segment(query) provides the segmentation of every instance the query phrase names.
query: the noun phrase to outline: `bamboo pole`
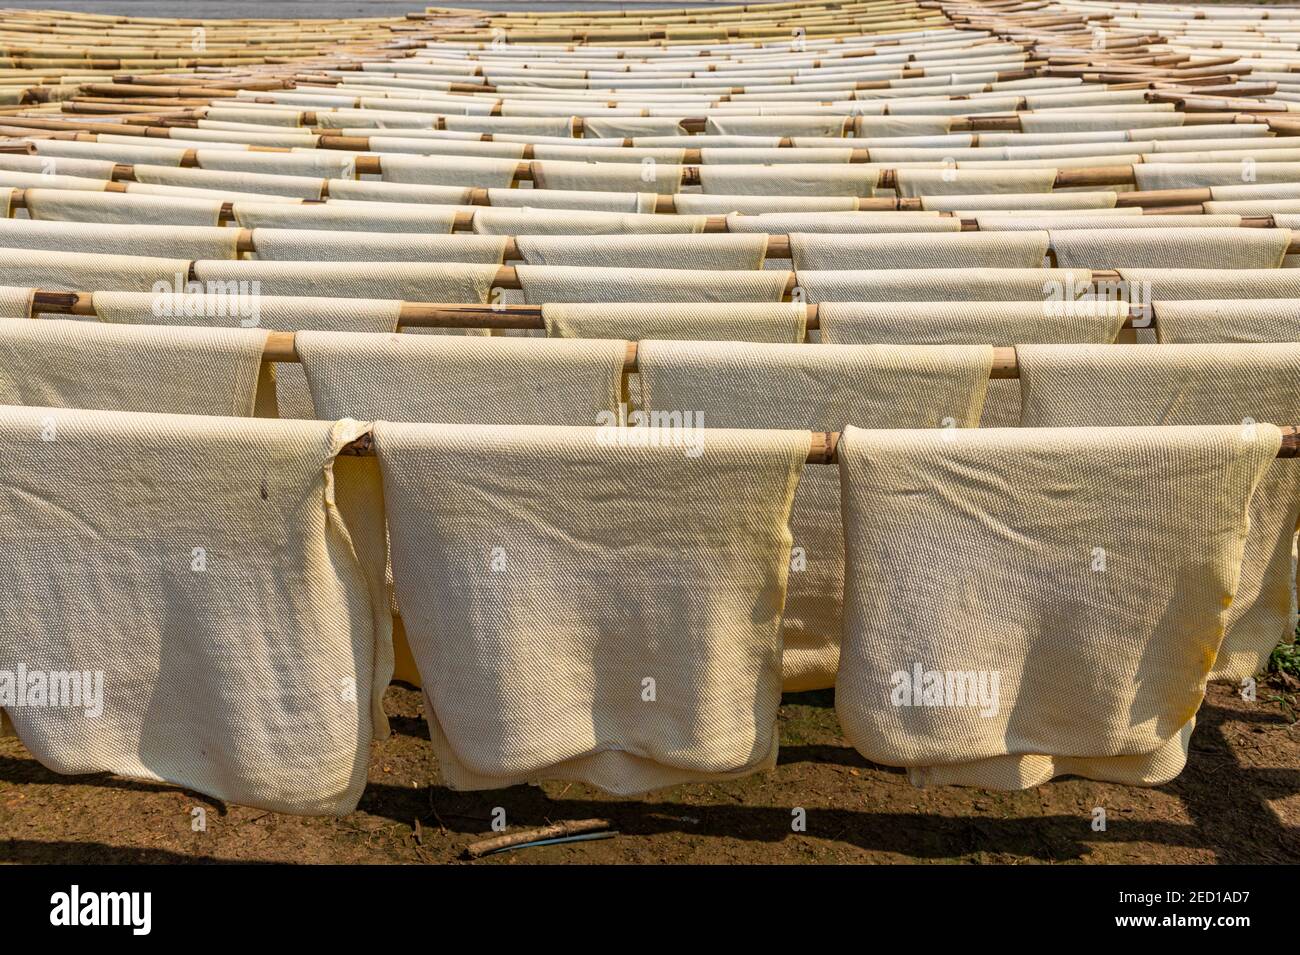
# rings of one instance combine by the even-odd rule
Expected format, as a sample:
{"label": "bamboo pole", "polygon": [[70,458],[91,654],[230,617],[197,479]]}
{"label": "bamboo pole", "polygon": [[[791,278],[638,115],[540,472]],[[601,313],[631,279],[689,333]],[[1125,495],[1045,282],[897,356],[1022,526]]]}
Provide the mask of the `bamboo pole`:
{"label": "bamboo pole", "polygon": [[[806,460],[807,464],[830,465],[838,463],[838,447],[843,432],[815,432],[810,432],[810,445]],[[1292,459],[1300,457],[1300,426],[1289,425],[1280,427],[1282,438],[1276,457],[1280,459]],[[375,455],[372,433],[366,433],[342,448],[339,454],[347,456],[369,457]]]}
{"label": "bamboo pole", "polygon": [[[400,304],[398,328],[472,328],[541,330],[545,328],[541,305],[515,304],[509,305],[408,302]],[[33,313],[67,314],[82,317],[96,317],[92,291],[62,291],[37,289],[33,298]],[[1126,329],[1153,327],[1151,310],[1146,306],[1131,307],[1122,325]],[[806,303],[805,327],[810,330],[820,329],[820,312],[818,303]],[[1093,285],[1100,286],[1120,280],[1117,272],[1093,272]]]}
{"label": "bamboo pole", "polygon": [[[1212,201],[1210,188],[1201,187],[1170,190],[1116,193],[1116,207],[1143,208],[1146,214],[1199,214],[1204,212],[1204,203]],[[908,211],[924,211],[922,199],[909,197],[858,197],[856,211],[867,212]],[[677,214],[676,204],[672,195],[658,195],[652,214]],[[728,232],[727,216],[707,216],[703,232]],[[487,188],[472,188],[467,205],[491,207]],[[453,231],[471,231],[473,212],[458,213]],[[26,188],[13,191],[11,209],[27,209]],[[234,223],[233,202],[225,202],[220,220],[224,224]],[[1265,220],[1271,221],[1271,216],[1252,216],[1242,223],[1251,227],[1267,227]],[[22,154],[31,154],[26,144],[15,144],[10,147],[0,147],[0,151]],[[105,191],[126,192],[121,183],[110,181]],[[974,229],[975,219],[963,219],[963,229]],[[961,210],[941,212],[941,216],[961,216]],[[1019,210],[1006,210],[1002,214],[1015,215]],[[1064,215],[1071,210],[1058,210]],[[1000,214],[997,210],[990,210],[991,214]],[[992,200],[997,194],[990,194]]]}

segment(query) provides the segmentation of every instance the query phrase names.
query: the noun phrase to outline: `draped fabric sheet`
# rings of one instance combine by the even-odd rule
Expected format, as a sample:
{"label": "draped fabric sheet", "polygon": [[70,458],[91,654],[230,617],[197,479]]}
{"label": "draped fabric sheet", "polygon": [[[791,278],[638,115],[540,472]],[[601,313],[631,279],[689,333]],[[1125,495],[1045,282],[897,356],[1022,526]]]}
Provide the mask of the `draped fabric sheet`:
{"label": "draped fabric sheet", "polygon": [[[1293,385],[1300,373],[1300,344],[1281,344],[1205,344],[1146,346],[1028,345],[1018,348],[1023,398],[1022,425],[1029,427],[1064,427],[1174,425],[1233,425],[1249,434],[1259,423],[1300,421],[1300,393]],[[1249,507],[1250,526],[1236,595],[1226,617],[1226,632],[1213,665],[1212,678],[1238,681],[1265,668],[1272,649],[1296,628],[1292,549],[1300,513],[1300,467],[1295,459],[1280,459],[1267,468]]]}
{"label": "draped fabric sheet", "polygon": [[516,269],[526,302],[535,304],[574,302],[773,302],[781,301],[792,273],[781,270],[701,272],[689,269],[612,268],[519,265]]}
{"label": "draped fabric sheet", "polygon": [[800,303],[732,303],[616,303],[608,304],[564,303],[542,304],[542,314],[548,336],[562,338],[702,340],[797,343],[806,337],[807,307]]}
{"label": "draped fabric sheet", "polygon": [[1300,271],[1275,268],[1243,269],[1197,268],[1149,268],[1121,266],[1118,270],[1122,280],[1121,287],[1130,300],[1147,302],[1170,300],[1300,298]]}
{"label": "draped fabric sheet", "polygon": [[201,260],[194,263],[194,274],[199,282],[218,291],[230,283],[260,283],[260,293],[270,295],[393,299],[403,301],[485,304],[498,268],[490,264],[403,262],[332,262],[228,261]]}
{"label": "draped fabric sheet", "polygon": [[732,214],[727,216],[727,227],[730,232],[765,232],[769,234],[808,233],[862,233],[957,232],[961,230],[960,218],[924,212],[847,212],[796,212],[749,215]]}
{"label": "draped fabric sheet", "polygon": [[481,234],[557,236],[609,234],[699,233],[706,224],[705,216],[669,215],[529,209],[520,209],[481,209],[474,213],[474,231]]}
{"label": "draped fabric sheet", "polygon": [[858,207],[858,197],[852,194],[842,195],[823,195],[808,191],[794,196],[784,195],[740,194],[718,195],[681,193],[673,197],[676,210],[679,214],[700,215],[729,215],[735,213],[750,215],[773,213],[855,211]]}
{"label": "draped fabric sheet", "polygon": [[[681,165],[686,151],[682,148],[670,147],[638,147],[554,144],[534,144],[532,151],[533,158],[540,161],[555,160],[562,161],[638,163],[648,159],[673,165]],[[524,147],[520,145],[494,143],[486,145],[511,146],[522,155]]]}
{"label": "draped fabric sheet", "polygon": [[1104,269],[1120,266],[1152,268],[1261,269],[1280,267],[1290,241],[1291,231],[1287,229],[1239,229],[1227,234],[1221,228],[1177,228],[1163,228],[1158,236],[1146,235],[1140,230],[1108,228],[1050,230],[1051,247],[1060,267]]}
{"label": "draped fabric sheet", "polygon": [[[644,341],[638,353],[641,389],[640,407],[652,415],[699,416],[703,428],[804,428],[816,431],[838,431],[849,424],[889,427],[968,428],[977,425],[992,363],[992,349],[987,345],[928,347],[877,345],[786,345],[715,342]],[[834,468],[813,468],[805,475],[796,494],[790,522],[796,548],[784,618],[784,689],[795,692],[832,686],[839,652],[840,600],[844,577],[838,476]]]}
{"label": "draped fabric sheet", "polygon": [[88,179],[111,180],[115,163],[101,159],[84,159],[26,155],[6,153],[0,155],[0,170],[33,173],[39,176],[63,176]]}
{"label": "draped fabric sheet", "polygon": [[1255,299],[1251,300],[1205,300],[1165,301],[1154,303],[1152,307],[1160,343],[1177,344],[1224,342],[1238,343],[1293,342],[1300,341],[1300,299]]}
{"label": "draped fabric sheet", "polygon": [[[1273,199],[1286,201],[1300,198],[1300,182],[1279,182],[1267,183],[1242,181],[1231,184],[1209,185],[1212,203],[1235,201],[1255,201]],[[1266,214],[1270,210],[1265,209],[1255,214]]]}
{"label": "draped fabric sheet", "polygon": [[9,286],[0,286],[0,317],[7,318],[26,318],[31,316],[31,312],[35,288],[29,288]]}
{"label": "draped fabric sheet", "polygon": [[[288,366],[303,374],[310,393],[306,416],[327,419],[362,416],[368,419],[486,424],[594,426],[605,416],[616,416],[623,397],[622,372],[627,350],[623,341],[540,341],[504,338],[464,338],[370,333],[304,332],[296,337],[302,366]],[[349,511],[366,520],[383,510],[378,474],[365,468],[373,459],[357,459],[341,471],[340,502]],[[419,686],[420,675],[408,662],[410,651],[403,622],[399,618],[394,634],[398,678]],[[372,580],[372,586],[394,608],[389,578]],[[352,408],[353,412],[336,414],[339,408]]]}
{"label": "draped fabric sheet", "polygon": [[625,341],[447,337],[304,331],[297,336],[297,346],[318,419],[357,417],[369,420],[430,421],[445,423],[595,426],[601,413],[615,413],[621,398],[621,377],[627,350]]}
{"label": "draped fabric sheet", "polygon": [[927,210],[943,211],[966,210],[1004,210],[1013,211],[1036,210],[1089,210],[1114,208],[1118,196],[1113,192],[1041,192],[1020,194],[1010,193],[987,193],[940,195],[931,194],[922,197],[922,207]]}
{"label": "draped fabric sheet", "polygon": [[843,344],[895,343],[900,344],[963,344],[984,343],[1004,347],[1026,342],[1045,343],[1103,343],[1115,341],[1129,312],[1125,301],[1081,301],[863,302],[834,302],[819,306],[819,321],[824,342]]}
{"label": "draped fabric sheet", "polygon": [[916,234],[845,235],[808,233],[792,233],[789,240],[795,270],[853,269],[857,270],[943,268],[1036,268],[1042,265],[1048,246],[1048,232],[986,233],[973,232],[950,235]]}
{"label": "draped fabric sheet", "polygon": [[41,188],[56,190],[69,190],[103,192],[107,185],[107,180],[83,178],[65,175],[44,174],[39,172],[14,171],[0,167],[0,186],[16,189]]}
{"label": "draped fabric sheet", "polygon": [[79,254],[113,254],[125,249],[138,256],[231,259],[238,258],[238,231],[214,226],[177,226],[142,224],[95,223],[17,219],[0,219],[0,246],[17,249],[58,251]]}
{"label": "draped fabric sheet", "polygon": [[506,246],[506,238],[498,236],[429,234],[409,232],[381,232],[377,233],[307,229],[262,228],[253,230],[253,243],[257,260],[295,260],[310,267],[310,263],[325,261],[359,262],[364,261],[391,262],[453,262],[501,264]]}
{"label": "draped fabric sheet", "polygon": [[242,229],[292,229],[354,232],[435,233],[450,233],[456,220],[456,207],[405,205],[394,203],[368,203],[349,200],[334,200],[323,204],[299,204],[239,202],[233,204],[234,219]]}
{"label": "draped fabric sheet", "polygon": [[218,199],[224,203],[241,200],[255,200],[259,202],[275,202],[294,205],[303,203],[303,198],[292,196],[239,191],[233,188],[214,185],[208,188],[158,184],[133,181],[124,184],[128,195],[173,198]]}
{"label": "draped fabric sheet", "polygon": [[184,282],[189,266],[189,260],[113,254],[99,254],[0,248],[0,284],[26,286],[49,290],[106,289],[140,291],[151,289],[158,281],[170,285]]}
{"label": "draped fabric sheet", "polygon": [[1137,190],[1152,191],[1262,183],[1284,183],[1293,184],[1300,180],[1300,163],[1274,162],[1262,161],[1257,163],[1235,161],[1231,162],[1145,162],[1133,166]]}
{"label": "draped fabric sheet", "polygon": [[716,115],[708,117],[706,132],[723,135],[756,135],[838,137],[843,136],[847,118],[840,115],[823,115],[741,116],[727,117]]}
{"label": "draped fabric sheet", "polygon": [[631,117],[623,116],[609,117],[589,116],[584,119],[583,134],[585,138],[631,138],[649,136],[676,135],[681,132],[681,126],[677,118],[663,117]]}
{"label": "draped fabric sheet", "polygon": [[[529,189],[506,189],[488,189],[489,206],[496,209],[518,208],[633,214],[654,212],[658,197],[656,193],[649,191],[611,192],[594,192],[582,189],[537,188]],[[476,207],[476,215],[487,210]],[[519,229],[520,232],[536,231],[532,229]]]}
{"label": "draped fabric sheet", "polygon": [[[34,220],[110,223],[130,223],[174,225],[215,226],[219,224],[222,205],[220,199],[209,199],[157,196],[127,193],[89,192],[55,189],[28,189],[25,194],[28,214]],[[288,204],[276,204],[285,207],[295,207]]]}
{"label": "draped fabric sheet", "polygon": [[356,179],[356,160],[354,155],[348,152],[332,150],[297,151],[285,153],[260,152],[199,148],[195,155],[200,169],[268,174],[274,176],[294,176],[330,179]]}
{"label": "draped fabric sheet", "polygon": [[305,199],[320,199],[325,182],[324,177],[285,176],[262,173],[238,172],[145,165],[133,166],[136,182],[147,185],[187,187],[209,190],[230,190],[248,194],[263,194]]}
{"label": "draped fabric sheet", "polygon": [[394,578],[414,656],[424,680],[427,716],[444,783],[454,789],[489,789],[545,778],[578,780],[623,795],[688,781],[733,778],[775,765],[781,681],[781,611],[790,556],[789,507],[810,446],[807,432],[711,431],[689,448],[634,428],[646,441],[620,440],[614,429],[461,426],[378,423],[376,442],[391,522]]}
{"label": "draped fabric sheet", "polygon": [[[305,329],[368,332],[395,332],[402,302],[389,300],[247,295],[237,291],[233,294],[94,292],[93,303],[101,322],[142,325],[217,326],[292,331]],[[274,390],[280,418],[316,418],[306,380],[301,365],[283,363],[274,366]]]}
{"label": "draped fabric sheet", "polygon": [[1281,438],[1277,427],[1261,424],[1251,433],[1239,427],[983,429],[947,435],[930,431],[846,431],[839,446],[849,573],[845,589],[844,647],[836,687],[836,710],[847,739],[869,760],[907,768],[913,784],[961,784],[993,789],[1027,789],[1064,773],[1131,785],[1160,785],[1180,772],[1240,568],[1252,492],[1272,465]]}
{"label": "draped fabric sheet", "polygon": [[879,176],[879,170],[865,164],[784,163],[776,165],[716,165],[699,167],[699,177],[702,191],[706,194],[739,195],[763,195],[789,197],[802,196],[838,196],[869,197],[873,195]]}
{"label": "draped fabric sheet", "polygon": [[[1057,231],[1071,229],[1102,230],[1168,228],[1195,228],[1199,231],[1210,228],[1236,228],[1242,225],[1239,215],[1222,215],[1130,214],[1128,209],[1094,210],[1055,213],[1041,209],[1017,213],[973,211],[963,213],[963,218],[975,220],[981,232],[1036,230]],[[1209,236],[1200,235],[1198,243],[1188,243],[1179,233],[1176,237],[1174,255],[1198,253]],[[1120,254],[1132,255],[1132,244],[1122,243]],[[1166,236],[1148,237],[1153,244],[1162,243]],[[1106,215],[1104,221],[1098,221],[1098,214]],[[1230,240],[1235,232],[1221,237]]]}
{"label": "draped fabric sheet", "polygon": [[0,318],[0,404],[200,415],[253,416],[263,369],[261,359],[268,333],[264,330],[236,328],[174,328],[154,326],[117,326],[76,321],[36,320]]}
{"label": "draped fabric sheet", "polygon": [[[335,200],[399,203],[403,204],[420,203],[435,205],[463,205],[469,203],[472,190],[471,186],[443,185],[430,185],[415,183],[367,180],[344,180],[329,181],[329,194],[331,202]],[[261,196],[244,198],[261,201]]]}
{"label": "draped fabric sheet", "polygon": [[852,162],[853,148],[833,148],[822,145],[814,148],[784,147],[729,147],[717,148],[705,147],[700,150],[700,164],[758,165],[796,163],[833,163],[840,164]]}
{"label": "draped fabric sheet", "polygon": [[1138,124],[1145,128],[1172,126],[1182,126],[1185,117],[1179,112],[1145,112],[1138,118],[1126,112],[1116,111],[1059,110],[1051,111],[1021,113],[1018,118],[1023,132],[1034,134],[1041,133],[1100,131],[1113,130],[1128,130]]}
{"label": "draped fabric sheet", "polygon": [[543,189],[560,189],[599,192],[672,194],[680,191],[684,167],[647,159],[640,163],[589,163],[546,160],[532,163],[535,187]]}
{"label": "draped fabric sheet", "polygon": [[762,269],[768,242],[766,234],[746,234],[711,233],[682,235],[593,236],[589,237],[519,235],[515,243],[525,262],[531,265],[546,265],[639,268],[655,268],[740,271]]}
{"label": "draped fabric sheet", "polygon": [[1087,269],[1014,268],[1010,269],[971,268],[946,268],[918,269],[900,268],[889,270],[802,270],[796,273],[796,293],[808,302],[859,301],[1020,301],[1068,300],[1088,294],[1093,273]]}
{"label": "draped fabric sheet", "polygon": [[515,160],[490,157],[468,157],[411,156],[387,154],[380,159],[384,182],[431,186],[492,187],[509,187],[514,180],[518,165]]}
{"label": "draped fabric sheet", "polygon": [[[853,344],[885,343],[919,345],[980,344],[1008,347],[1021,343],[1112,343],[1117,339],[1129,311],[1126,301],[1075,300],[1016,302],[838,302],[819,305],[819,322],[822,342]],[[980,421],[981,427],[1014,427],[1020,423],[1021,395],[1018,379],[997,379],[989,381]]]}
{"label": "draped fabric sheet", "polygon": [[854,118],[856,136],[889,137],[930,135],[946,135],[951,128],[953,121],[951,117],[938,115],[932,116],[883,116],[861,115]]}
{"label": "draped fabric sheet", "polygon": [[102,676],[102,712],[92,716],[90,705],[7,706],[5,713],[28,750],[46,767],[61,774],[108,773],[170,782],[223,800],[280,812],[343,815],[353,810],[364,786],[372,731],[371,694],[378,654],[369,594],[351,533],[334,504],[333,463],[341,447],[365,429],[354,422],[305,422],[0,407],[0,521],[17,532],[6,541],[7,593],[0,616],[0,670]]}
{"label": "draped fabric sheet", "polygon": [[1017,195],[1052,192],[1056,177],[1056,170],[1052,168],[978,169],[960,169],[951,167],[944,169],[900,169],[897,174],[897,194],[906,197],[1006,193]]}

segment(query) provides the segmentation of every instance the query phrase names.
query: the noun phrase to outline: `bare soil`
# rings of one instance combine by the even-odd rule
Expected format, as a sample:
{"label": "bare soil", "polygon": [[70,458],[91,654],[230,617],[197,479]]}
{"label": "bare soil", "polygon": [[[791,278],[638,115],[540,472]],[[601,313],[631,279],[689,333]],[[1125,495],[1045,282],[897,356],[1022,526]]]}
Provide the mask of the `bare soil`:
{"label": "bare soil", "polygon": [[[1294,863],[1300,861],[1300,724],[1293,722],[1297,693],[1277,682],[1261,684],[1257,702],[1244,702],[1229,685],[1213,685],[1199,716],[1187,769],[1171,784],[1148,790],[1066,777],[1033,790],[1009,793],[957,788],[915,789],[900,771],[867,763],[841,738],[830,691],[786,696],[782,710],[782,748],[777,771],[729,783],[682,786],[633,799],[608,797],[579,784],[552,783],[479,793],[457,793],[440,786],[418,692],[397,684],[386,698],[395,733],[373,750],[367,789],[356,812],[340,819],[296,817],[222,803],[176,787],[103,775],[62,777],[41,767],[14,738],[0,740],[0,861],[15,863],[459,863],[465,845],[490,836],[493,808],[504,807],[509,829],[591,817],[611,818],[620,834],[613,839],[505,852],[472,864],[579,863]],[[207,831],[191,831],[191,809],[206,808]],[[1092,831],[1092,812],[1098,805],[1107,809],[1106,831]],[[807,832],[792,832],[792,810],[807,809]]]}

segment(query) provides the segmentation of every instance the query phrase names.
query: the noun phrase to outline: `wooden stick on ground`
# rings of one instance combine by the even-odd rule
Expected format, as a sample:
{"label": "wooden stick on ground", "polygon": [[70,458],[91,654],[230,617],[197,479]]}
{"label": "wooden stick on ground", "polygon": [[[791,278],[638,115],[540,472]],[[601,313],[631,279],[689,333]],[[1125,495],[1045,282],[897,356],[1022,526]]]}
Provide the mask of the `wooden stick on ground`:
{"label": "wooden stick on ground", "polygon": [[464,853],[467,858],[475,859],[494,852],[533,842],[601,831],[609,829],[612,824],[606,819],[593,818],[582,820],[571,820],[543,827],[518,831],[475,842],[466,847]]}

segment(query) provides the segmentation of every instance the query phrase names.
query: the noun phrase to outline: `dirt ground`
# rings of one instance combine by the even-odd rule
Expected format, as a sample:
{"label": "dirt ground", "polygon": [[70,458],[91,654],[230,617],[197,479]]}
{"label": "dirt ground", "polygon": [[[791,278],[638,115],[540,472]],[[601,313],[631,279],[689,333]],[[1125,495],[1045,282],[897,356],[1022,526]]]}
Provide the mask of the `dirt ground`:
{"label": "dirt ground", "polygon": [[[0,740],[0,861],[15,863],[457,863],[466,844],[490,836],[492,811],[503,806],[509,829],[591,817],[610,818],[621,835],[601,841],[519,850],[485,858],[473,864],[577,863],[1300,863],[1300,725],[1292,721],[1298,694],[1267,682],[1259,687],[1258,702],[1244,702],[1230,686],[1213,684],[1196,727],[1187,768],[1173,783],[1151,790],[1066,778],[1030,791],[1007,793],[955,788],[915,789],[900,772],[865,762],[840,736],[830,691],[787,696],[782,707],[781,755],[777,771],[729,783],[684,786],[634,799],[611,798],[577,784],[553,783],[482,793],[454,793],[440,786],[417,691],[395,685],[387,698],[394,736],[374,748],[367,789],[356,812],[341,819],[295,817],[221,803],[172,786],[132,781],[108,775],[65,777],[46,771],[12,738]],[[807,832],[792,832],[793,807],[807,809]],[[191,809],[206,809],[207,831],[191,831]],[[1107,829],[1092,831],[1092,810],[1106,808]]]}

